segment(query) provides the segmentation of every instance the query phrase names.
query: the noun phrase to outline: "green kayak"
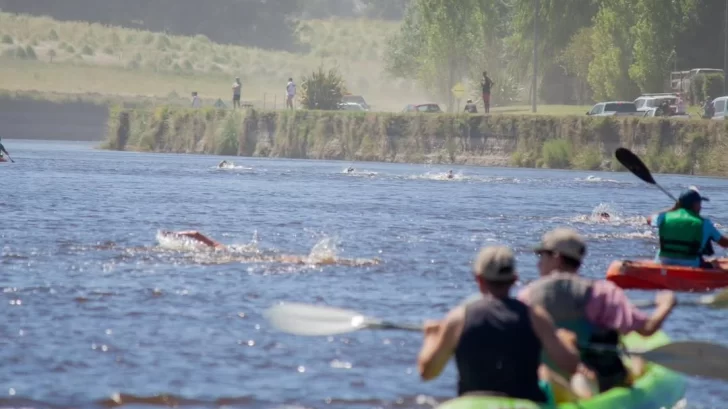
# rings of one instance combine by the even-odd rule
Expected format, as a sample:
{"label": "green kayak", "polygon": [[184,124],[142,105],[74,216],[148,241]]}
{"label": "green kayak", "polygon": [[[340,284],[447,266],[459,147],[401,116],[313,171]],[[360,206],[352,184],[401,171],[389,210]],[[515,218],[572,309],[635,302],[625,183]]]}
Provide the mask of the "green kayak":
{"label": "green kayak", "polygon": [[[648,363],[644,375],[637,379],[631,388],[615,388],[592,398],[574,403],[564,403],[554,407],[547,405],[539,405],[529,401],[502,397],[482,396],[465,396],[449,400],[439,405],[436,409],[608,409],[638,409],[673,408],[683,399],[686,387],[686,380],[682,375],[658,365]],[[627,347],[637,350],[655,348],[671,342],[666,334],[659,332],[648,338],[642,337],[634,333],[624,337],[623,341]]]}

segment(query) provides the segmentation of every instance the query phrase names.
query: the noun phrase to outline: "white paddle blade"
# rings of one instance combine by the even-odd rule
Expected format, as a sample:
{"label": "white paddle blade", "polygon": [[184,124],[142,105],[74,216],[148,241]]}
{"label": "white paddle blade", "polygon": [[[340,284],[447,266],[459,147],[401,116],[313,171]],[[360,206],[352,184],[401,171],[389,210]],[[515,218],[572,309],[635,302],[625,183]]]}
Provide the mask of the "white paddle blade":
{"label": "white paddle blade", "polygon": [[355,331],[365,326],[365,317],[354,311],[341,309],[332,307],[320,306],[298,303],[284,303],[269,308],[264,314],[265,318],[275,327],[281,331],[297,335],[314,336],[331,335]]}
{"label": "white paddle blade", "polygon": [[645,359],[675,371],[694,376],[723,380],[728,381],[728,349],[724,346],[712,343],[697,341],[681,341],[662,346],[654,350],[645,352],[641,354]]}

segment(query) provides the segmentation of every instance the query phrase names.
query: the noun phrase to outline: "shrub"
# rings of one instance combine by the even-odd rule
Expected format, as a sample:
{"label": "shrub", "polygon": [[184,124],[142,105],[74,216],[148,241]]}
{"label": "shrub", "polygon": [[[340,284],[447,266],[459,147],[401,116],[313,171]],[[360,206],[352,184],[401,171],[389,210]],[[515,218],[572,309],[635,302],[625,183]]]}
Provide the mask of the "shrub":
{"label": "shrub", "polygon": [[29,45],[25,47],[26,60],[27,59],[32,60],[36,60],[37,58],[37,56],[32,46]]}
{"label": "shrub", "polygon": [[560,169],[569,168],[570,164],[570,159],[572,155],[572,151],[571,144],[566,139],[553,139],[545,142],[542,148],[542,158],[543,162],[546,167]]}
{"label": "shrub", "polygon": [[94,50],[89,45],[85,45],[81,51],[81,54],[91,56],[95,55],[94,54]]}
{"label": "shrub", "polygon": [[50,41],[58,41],[59,39],[59,37],[57,33],[54,29],[51,29],[48,34],[46,38]]}
{"label": "shrub", "polygon": [[301,105],[308,109],[333,110],[338,109],[338,105],[341,101],[343,95],[346,91],[345,85],[340,73],[337,68],[332,68],[326,73],[321,65],[317,71],[312,72],[310,75],[302,77],[301,86]]}
{"label": "shrub", "polygon": [[3,35],[1,40],[0,41],[4,44],[14,44],[14,40],[13,39],[10,35],[6,34],[4,35]]}
{"label": "shrub", "polygon": [[703,97],[706,98],[710,96],[711,98],[715,98],[723,95],[724,83],[724,76],[721,74],[709,74],[705,75],[703,85]]}
{"label": "shrub", "polygon": [[24,48],[20,46],[18,46],[15,50],[15,57],[19,59],[27,59],[27,54]]}

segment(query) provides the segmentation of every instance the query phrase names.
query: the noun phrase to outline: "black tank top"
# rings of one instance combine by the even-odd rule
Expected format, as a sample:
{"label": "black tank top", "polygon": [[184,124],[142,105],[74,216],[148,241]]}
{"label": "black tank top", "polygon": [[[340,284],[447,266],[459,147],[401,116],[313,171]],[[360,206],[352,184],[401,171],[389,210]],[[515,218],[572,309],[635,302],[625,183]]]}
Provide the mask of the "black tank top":
{"label": "black tank top", "polygon": [[458,392],[459,396],[470,392],[498,392],[514,398],[526,399],[536,402],[546,402],[547,398],[539,386],[538,368],[541,363],[541,343],[532,328],[528,306],[515,299],[497,299],[491,296],[487,296],[466,306],[464,328],[455,351],[455,358],[459,374]]}

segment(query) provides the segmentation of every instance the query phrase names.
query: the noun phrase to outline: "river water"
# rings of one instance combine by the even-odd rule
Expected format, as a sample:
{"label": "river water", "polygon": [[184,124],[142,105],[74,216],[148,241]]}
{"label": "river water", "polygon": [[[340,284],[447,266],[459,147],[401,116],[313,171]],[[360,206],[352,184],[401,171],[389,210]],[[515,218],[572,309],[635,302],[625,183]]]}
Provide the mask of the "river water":
{"label": "river water", "polygon": [[[529,250],[546,230],[565,224],[576,228],[589,239],[589,253],[583,274],[600,277],[612,259],[653,257],[656,239],[642,216],[670,205],[669,199],[631,174],[353,162],[356,172],[345,174],[348,162],[227,157],[236,167],[218,169],[222,157],[102,151],[87,143],[4,140],[16,163],[0,164],[2,227],[0,231],[0,308],[4,317],[0,325],[0,407],[110,407],[122,402],[124,407],[176,404],[183,407],[316,408],[426,408],[455,394],[455,372],[452,363],[439,379],[425,384],[417,375],[415,361],[421,342],[420,333],[365,331],[330,337],[298,337],[274,331],[261,316],[263,310],[279,301],[298,301],[352,308],[373,316],[407,322],[441,317],[449,308],[474,292],[469,263],[483,244],[505,243],[516,249],[523,279],[534,279],[536,258]],[[684,306],[671,317],[665,328],[674,339],[704,339],[722,342],[727,330],[723,311]],[[728,183],[720,179],[659,175],[658,180],[674,194],[694,183],[713,200],[703,210],[720,225],[726,225]],[[692,379],[687,397],[692,408],[721,408],[728,397],[728,387],[723,383]],[[197,229],[232,247],[229,252],[204,250],[156,236],[162,230]],[[591,216],[602,209],[615,215],[607,224]],[[629,292],[634,299],[653,297],[649,292]],[[457,175],[452,181],[443,177],[449,168]]]}

